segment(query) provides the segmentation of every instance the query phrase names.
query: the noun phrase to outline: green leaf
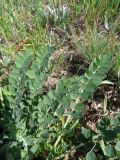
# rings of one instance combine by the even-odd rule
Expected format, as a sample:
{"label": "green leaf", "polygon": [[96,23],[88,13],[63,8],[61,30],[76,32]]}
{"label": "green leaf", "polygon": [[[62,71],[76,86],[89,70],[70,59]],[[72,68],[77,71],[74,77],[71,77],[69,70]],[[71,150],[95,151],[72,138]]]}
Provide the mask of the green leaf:
{"label": "green leaf", "polygon": [[30,150],[34,155],[36,153],[38,149],[38,145],[36,144],[32,146]]}
{"label": "green leaf", "polygon": [[91,137],[92,136],[91,133],[90,129],[88,129],[84,128],[81,132],[82,136],[83,134],[86,139],[87,139]]}
{"label": "green leaf", "polygon": [[115,130],[107,129],[109,130],[105,129],[102,129],[101,132],[101,134],[104,140],[107,141],[113,141],[117,136],[117,134]]}
{"label": "green leaf", "polygon": [[118,151],[120,151],[120,142],[119,140],[115,146],[115,149]]}
{"label": "green leaf", "polygon": [[120,122],[119,121],[117,118],[114,118],[110,120],[110,126],[114,126],[112,127],[119,125]]}
{"label": "green leaf", "polygon": [[35,125],[34,121],[31,119],[30,118],[29,123],[29,124],[32,129]]}
{"label": "green leaf", "polygon": [[98,127],[103,128],[105,128],[109,126],[110,125],[110,121],[108,117],[104,117],[103,120],[102,118],[98,124]]}
{"label": "green leaf", "polygon": [[75,111],[79,112],[79,113],[83,114],[83,111],[85,107],[81,104],[79,103],[75,105]]}
{"label": "green leaf", "polygon": [[54,99],[54,92],[50,90],[48,93],[48,96],[52,99]]}
{"label": "green leaf", "polygon": [[103,151],[104,155],[106,155],[105,150],[105,144],[103,140],[101,140],[100,143],[100,145]]}
{"label": "green leaf", "polygon": [[71,116],[73,118],[77,119],[81,119],[83,116],[81,113],[74,111],[66,113]]}
{"label": "green leaf", "polygon": [[105,148],[105,150],[106,156],[110,157],[114,157],[116,154],[115,148],[113,146],[109,145],[108,144]]}
{"label": "green leaf", "polygon": [[64,108],[61,106],[56,110],[56,113],[58,116],[62,116],[64,112]]}
{"label": "green leaf", "polygon": [[89,151],[91,152],[88,152],[86,156],[86,160],[97,160],[95,153],[93,151]]}
{"label": "green leaf", "polygon": [[35,72],[32,70],[28,70],[26,74],[30,79],[34,79],[35,77]]}
{"label": "green leaf", "polygon": [[23,140],[24,146],[29,146],[33,145],[33,141],[34,139],[30,136],[26,136],[28,137],[23,137]]}
{"label": "green leaf", "polygon": [[68,97],[63,97],[61,104],[62,105],[64,109],[68,109],[70,105],[70,97],[66,96]]}
{"label": "green leaf", "polygon": [[14,110],[16,118],[16,121],[20,121],[20,120],[22,116],[22,112],[21,108],[17,107],[14,109]]}
{"label": "green leaf", "polygon": [[95,90],[97,86],[101,84],[102,80],[104,79],[106,74],[110,68],[111,66],[111,55],[109,54],[107,54],[103,56],[100,55],[97,59],[96,57],[94,60],[89,67],[89,68],[86,72],[82,78],[80,78],[80,82],[82,85],[81,84],[79,90],[80,96],[81,98],[85,100],[89,99],[89,98]]}
{"label": "green leaf", "polygon": [[47,138],[49,134],[49,131],[47,129],[43,129],[45,130],[41,131],[41,135],[43,138]]}
{"label": "green leaf", "polygon": [[21,159],[26,159],[27,153],[27,151],[22,149],[21,150]]}
{"label": "green leaf", "polygon": [[22,130],[25,130],[26,124],[26,122],[22,121],[21,121],[17,123],[16,126],[18,128]]}
{"label": "green leaf", "polygon": [[17,68],[21,68],[23,66],[24,62],[24,60],[23,62],[21,58],[21,60],[16,59],[15,63]]}

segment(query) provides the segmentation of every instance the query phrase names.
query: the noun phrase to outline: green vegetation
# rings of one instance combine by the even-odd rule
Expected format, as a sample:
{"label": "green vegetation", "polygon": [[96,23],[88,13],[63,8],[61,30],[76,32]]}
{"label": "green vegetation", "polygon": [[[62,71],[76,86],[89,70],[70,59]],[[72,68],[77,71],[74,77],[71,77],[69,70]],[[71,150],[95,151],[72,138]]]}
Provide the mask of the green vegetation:
{"label": "green vegetation", "polygon": [[79,160],[116,160],[120,159],[120,111],[119,109],[120,103],[120,29],[119,25],[120,21],[119,13],[120,9],[120,0],[68,0],[64,1],[60,0],[45,0],[47,1],[31,0],[0,0],[1,5],[0,8],[0,160],[59,160],[68,160],[72,159]]}

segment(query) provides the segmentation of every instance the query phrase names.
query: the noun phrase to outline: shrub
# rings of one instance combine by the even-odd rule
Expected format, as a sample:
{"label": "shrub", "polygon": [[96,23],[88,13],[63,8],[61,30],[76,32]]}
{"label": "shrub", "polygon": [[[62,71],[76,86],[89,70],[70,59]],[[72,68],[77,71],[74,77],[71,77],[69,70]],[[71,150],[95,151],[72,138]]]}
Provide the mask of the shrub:
{"label": "shrub", "polygon": [[[107,118],[101,120],[98,125],[98,129],[96,133],[91,130],[87,128],[82,129],[82,118],[84,118],[84,111],[86,107],[83,102],[86,101],[92,96],[98,85],[102,82],[111,66],[111,58],[110,54],[101,55],[93,61],[84,75],[80,77],[76,76],[69,78],[63,76],[58,82],[55,89],[51,89],[46,93],[44,85],[47,78],[49,74],[49,66],[48,64],[49,58],[53,52],[53,47],[44,46],[38,53],[34,53],[30,50],[24,53],[21,53],[16,57],[15,64],[9,77],[9,90],[5,92],[3,89],[3,95],[5,95],[6,102],[4,107],[7,106],[7,114],[3,117],[6,118],[7,116],[6,130],[7,132],[2,134],[3,138],[7,135],[7,146],[9,146],[8,153],[12,158],[10,159],[16,159],[16,151],[21,154],[17,154],[17,158],[23,160],[32,159],[35,155],[44,153],[44,158],[53,159],[63,154],[66,150],[70,150],[73,145],[75,146],[84,147],[87,145],[90,147],[85,148],[86,156],[86,160],[90,157],[97,158],[93,151],[95,147],[99,148],[101,147],[104,153],[104,155],[109,157],[117,155],[114,147],[110,143],[109,145],[105,138],[108,138],[106,133],[113,133],[113,128],[118,125],[118,120],[115,119],[112,121]],[[113,139],[117,138],[117,134],[113,134]],[[119,147],[119,140],[116,145],[117,150]],[[106,127],[112,124],[110,130]],[[4,151],[5,140],[2,144]],[[6,112],[1,111],[2,115]],[[78,130],[79,134],[75,131]],[[85,137],[82,140],[81,137]],[[108,145],[105,144],[105,140],[106,142]]]}

